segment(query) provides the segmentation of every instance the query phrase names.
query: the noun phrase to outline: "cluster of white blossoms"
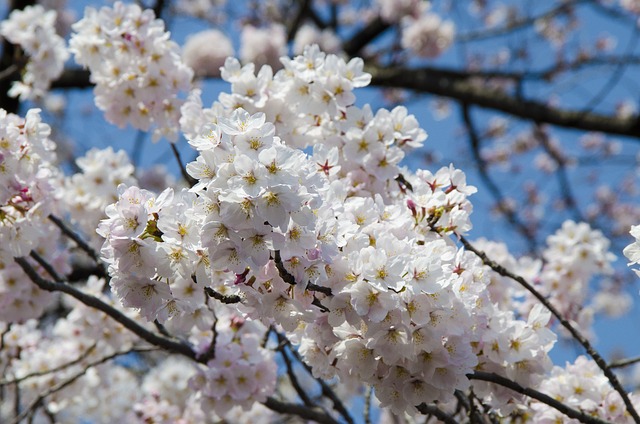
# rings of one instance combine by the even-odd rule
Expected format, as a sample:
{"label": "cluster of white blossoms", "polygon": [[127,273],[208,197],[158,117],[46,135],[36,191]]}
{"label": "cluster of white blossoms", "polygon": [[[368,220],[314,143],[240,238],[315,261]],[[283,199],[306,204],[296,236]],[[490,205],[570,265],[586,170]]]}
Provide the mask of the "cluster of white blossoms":
{"label": "cluster of white blossoms", "polygon": [[[485,266],[479,256],[458,246],[455,238],[471,230],[469,197],[477,191],[454,166],[413,172],[399,165],[405,154],[421,146],[427,136],[404,106],[373,112],[370,106],[355,107],[354,89],[370,83],[362,59],[345,60],[311,45],[295,58],[280,58],[281,71],[227,59],[220,74],[232,87],[207,109],[194,89],[184,103],[177,94],[189,86],[191,75],[160,22],[137,6],[116,3],[112,8],[88,9],[71,42],[78,61],[90,68],[98,102],[112,122],[170,135],[180,130],[198,155],[185,169],[195,182],[191,188],[142,189],[124,152],[92,150],[77,162],[81,172],[64,180],[53,170],[53,146],[36,110],[28,112],[25,119],[2,113],[0,121],[0,321],[17,322],[11,328],[1,322],[3,379],[21,378],[19,399],[3,396],[0,420],[9,415],[7,399],[24,408],[40,394],[81,372],[87,372],[46,399],[46,409],[63,422],[209,422],[217,418],[246,423],[262,412],[255,404],[276,395],[278,365],[271,340],[285,336],[317,377],[356,387],[362,383],[372,387],[381,407],[399,415],[417,413],[420,404],[455,402],[455,391],[470,388],[469,374],[479,371],[494,373],[560,397],[575,408],[602,414],[617,423],[623,416],[620,401],[590,363],[583,360],[565,370],[556,368],[545,383],[551,364],[548,354],[557,337],[549,329],[551,313]],[[77,290],[126,314],[122,316],[155,333],[157,344],[184,347],[190,360],[144,356],[150,368],[139,391],[131,390],[138,381],[131,370],[113,363],[93,364],[99,358],[147,346],[107,314],[75,301],[61,305],[66,314],[44,331],[22,321],[41,314],[46,303],[12,258],[37,251],[63,276],[68,273],[58,237],[47,217],[58,210],[88,235],[96,228],[103,240],[100,257],[108,265],[109,281],[92,277]],[[591,276],[610,272],[611,255],[605,237],[585,225],[568,222],[549,240],[543,263],[529,258],[515,259],[498,246],[483,241],[500,262],[524,275],[572,321],[585,322],[580,312]],[[494,384],[473,381],[473,393],[500,414],[533,413],[553,417],[542,406]],[[419,54],[434,56],[444,43],[421,43]],[[633,263],[640,263],[640,248],[636,243],[624,251]],[[104,403],[82,394],[100,385]],[[273,65],[278,39],[265,61]],[[380,4],[393,21],[388,1]],[[418,7],[408,0],[402,8]]]}
{"label": "cluster of white blossoms", "polygon": [[57,34],[55,28],[57,13],[53,10],[46,10],[40,5],[26,6],[23,10],[13,10],[8,19],[3,21],[0,25],[0,34],[11,43],[20,47],[27,57],[21,81],[15,81],[8,94],[13,97],[20,97],[20,100],[34,99],[43,96],[48,90],[52,81],[56,79],[61,75],[65,61],[69,58],[69,53],[66,49],[64,39]]}
{"label": "cluster of white blossoms", "polygon": [[249,411],[255,402],[264,402],[266,398],[274,393],[277,379],[277,365],[274,359],[274,353],[262,346],[266,328],[256,321],[246,320],[238,313],[227,307],[216,307],[217,324],[216,328],[217,334],[212,343],[211,334],[204,333],[197,336],[201,353],[205,355],[208,350],[214,349],[215,353],[214,357],[206,362],[206,367],[199,367],[197,373],[189,381],[189,388],[198,393],[194,397],[199,403],[204,414],[208,416],[214,413],[224,418],[232,409],[237,407]]}
{"label": "cluster of white blossoms", "polygon": [[[547,247],[543,253],[545,263],[543,267],[536,287],[540,293],[551,298],[551,302],[555,305],[564,317],[577,323],[579,328],[590,329],[593,316],[593,309],[585,308],[589,292],[589,283],[595,275],[609,275],[613,273],[612,263],[617,257],[609,251],[610,241],[598,230],[594,230],[586,223],[576,223],[572,221],[565,221],[560,229],[554,234],[547,237]],[[531,305],[535,300],[531,299]]]}
{"label": "cluster of white blossoms", "polygon": [[[550,316],[537,309],[524,322],[492,305],[485,290],[488,282],[478,257],[458,249],[445,236],[470,230],[471,203],[466,198],[476,190],[466,184],[464,173],[450,166],[435,173],[420,171],[415,175],[397,166],[406,151],[418,147],[427,136],[403,107],[373,113],[369,107],[354,107],[353,88],[366,85],[371,77],[362,72],[362,61],[347,62],[311,47],[295,59],[283,59],[284,69],[275,74],[266,66],[256,74],[253,65],[243,66],[231,58],[225,65],[221,76],[232,84],[232,94],[220,94],[220,102],[205,110],[194,91],[183,108],[182,128],[189,141],[201,154],[186,170],[199,182],[191,189],[207,206],[194,209],[206,211],[199,239],[211,269],[201,268],[213,288],[223,294],[241,294],[241,310],[246,317],[281,326],[300,346],[300,351],[317,376],[372,384],[380,401],[397,412],[412,411],[421,402],[450,400],[455,389],[464,389],[470,384],[465,375],[479,366],[506,374],[525,384],[551,366],[546,355],[555,339],[545,331]],[[493,404],[512,402],[512,396],[492,397]],[[309,157],[292,148],[311,148]],[[276,124],[265,122],[263,113]]]}
{"label": "cluster of white blossoms", "polygon": [[[594,361],[580,355],[573,363],[568,363],[563,367],[555,366],[551,373],[535,388],[567,406],[611,423],[630,424],[634,422],[630,414],[626,411],[626,407],[619,393],[612,389],[609,381]],[[529,401],[529,409],[525,414],[526,422],[535,423],[557,423],[574,422],[552,407],[537,401]],[[640,397],[631,393],[630,399],[636,409],[640,407]]]}
{"label": "cluster of white blossoms", "polygon": [[75,160],[80,172],[65,178],[64,202],[70,215],[72,222],[77,225],[95,248],[100,248],[104,240],[94,231],[104,216],[104,209],[118,199],[117,187],[121,184],[132,185],[136,183],[134,176],[134,167],[123,150],[116,152],[109,146],[105,149],[92,148],[85,155]]}
{"label": "cluster of white blossoms", "polygon": [[212,29],[196,33],[188,37],[183,47],[183,56],[184,62],[194,70],[196,76],[201,77],[220,77],[220,69],[224,64],[227,57],[234,55],[234,49],[232,44],[225,34],[218,30]]}
{"label": "cluster of white blossoms", "polygon": [[55,193],[61,177],[53,162],[55,161],[55,144],[48,138],[51,130],[49,126],[41,122],[39,110],[33,108],[23,118],[0,109],[0,241],[0,320],[23,320],[39,316],[45,307],[51,303],[54,297],[51,293],[44,292],[28,282],[19,266],[14,263],[14,257],[28,256],[33,249],[48,258],[57,271],[62,272],[68,269],[66,261],[68,255],[57,243],[59,232],[53,223],[47,219],[49,215],[56,212],[57,202]]}
{"label": "cluster of white blossoms", "polygon": [[284,26],[279,24],[273,24],[267,27],[261,28],[255,27],[249,24],[242,27],[241,40],[241,46],[239,54],[241,59],[244,63],[252,63],[259,67],[263,65],[269,65],[274,68],[280,68],[280,57],[287,54],[287,46],[286,31]]}
{"label": "cluster of white blossoms", "polygon": [[173,141],[177,139],[177,131],[182,101],[178,95],[189,90],[194,72],[182,62],[178,45],[169,39],[169,33],[165,31],[164,22],[155,18],[154,13],[148,9],[143,11],[138,5],[117,2],[111,7],[103,7],[98,11],[92,8],[87,8],[83,19],[73,25],[74,32],[68,45],[77,63],[89,68],[91,82],[97,85],[94,90],[96,106],[103,111],[108,121],[123,128],[127,124],[145,131],[154,128],[154,139],[164,136]]}
{"label": "cluster of white blossoms", "polygon": [[439,15],[432,13],[426,12],[416,18],[405,18],[403,21],[402,38],[401,43],[402,47],[411,51],[420,57],[429,58],[434,58],[440,56],[444,51],[448,49],[453,42],[455,34],[455,27],[452,21],[443,21]]}

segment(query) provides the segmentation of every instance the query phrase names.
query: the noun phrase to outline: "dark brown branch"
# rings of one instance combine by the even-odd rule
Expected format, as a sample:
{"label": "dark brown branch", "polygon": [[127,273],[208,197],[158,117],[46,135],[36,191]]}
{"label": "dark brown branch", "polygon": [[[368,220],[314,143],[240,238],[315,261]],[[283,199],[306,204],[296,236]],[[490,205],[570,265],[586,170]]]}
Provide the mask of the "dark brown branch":
{"label": "dark brown branch", "polygon": [[210,287],[205,287],[204,290],[207,295],[225,304],[233,304],[242,302],[242,298],[237,295],[224,295],[216,291]]}
{"label": "dark brown branch", "polygon": [[35,251],[31,251],[30,256],[48,273],[50,277],[57,281],[61,281],[62,277],[58,275],[52,265],[50,264]]}
{"label": "dark brown branch", "polygon": [[[70,228],[59,218],[52,214],[47,217],[62,231],[62,233],[66,236],[75,242],[78,246],[81,249],[91,257],[97,264],[101,265],[103,264],[97,252],[90,246],[75,232]],[[105,275],[107,274],[105,270]]]}
{"label": "dark brown branch", "polygon": [[118,310],[99,299],[83,292],[70,285],[63,282],[55,282],[46,280],[40,276],[24,257],[14,258],[15,261],[38,287],[43,290],[53,292],[60,292],[68,294],[87,306],[101,311],[119,323],[142,339],[155,346],[160,347],[170,352],[180,354],[192,359],[196,360],[196,355],[192,348],[188,345],[170,340],[148,330]]}
{"label": "dark brown branch", "polygon": [[208,364],[209,361],[215,359],[218,334],[217,327],[218,321],[217,317],[211,308],[209,308],[214,316],[214,321],[211,328],[212,334],[211,342],[206,351],[201,355],[200,354],[199,360],[203,363]]}
{"label": "dark brown branch", "polygon": [[463,103],[473,104],[483,108],[491,109],[524,119],[587,131],[597,131],[636,138],[640,138],[640,116],[619,117],[594,113],[583,113],[583,111],[558,108],[537,101],[521,99],[500,90],[489,88],[476,84],[462,73],[434,68],[427,68],[411,69],[399,67],[382,68],[369,65],[365,70],[373,75],[371,85],[375,86],[400,88],[409,89],[432,94],[457,100]]}
{"label": "dark brown branch", "polygon": [[[20,80],[20,72],[26,63],[24,53],[20,47],[12,44],[5,38],[2,42],[2,54],[0,57],[0,70],[4,75],[0,82],[0,107],[11,113],[17,113],[20,105],[19,99],[14,97],[9,97],[8,92],[11,88],[14,82]],[[36,4],[35,0],[14,0],[9,3],[6,18],[15,10],[23,10],[27,7]]]}
{"label": "dark brown branch", "polygon": [[576,419],[585,424],[612,424],[612,423],[590,415],[581,411],[576,410],[553,398],[532,388],[524,387],[517,383],[504,377],[491,373],[477,371],[472,374],[466,374],[470,380],[479,380],[494,383],[512,390],[516,392],[527,396],[540,402],[552,407],[560,412],[570,418]]}
{"label": "dark brown branch", "polygon": [[51,88],[56,89],[77,89],[90,88],[94,86],[90,79],[90,73],[88,70],[79,68],[67,68],[57,80],[52,82]]}
{"label": "dark brown branch", "polygon": [[435,417],[440,421],[446,424],[458,424],[458,422],[451,416],[437,407],[436,405],[423,403],[416,407],[421,414],[426,415],[431,415]]}
{"label": "dark brown branch", "polygon": [[565,319],[555,307],[527,281],[522,277],[511,272],[502,266],[490,259],[484,252],[477,249],[463,236],[459,235],[459,239],[465,249],[474,253],[489,267],[495,272],[502,276],[507,277],[519,283],[546,307],[565,329],[570,333],[574,340],[581,344],[586,351],[593,359],[606,376],[612,386],[620,395],[629,413],[633,417],[635,424],[640,423],[640,418],[627,393],[622,386],[616,376],[612,371],[599,353],[592,347],[590,343],[569,321]]}
{"label": "dark brown branch", "polygon": [[11,384],[16,384],[31,378],[42,376],[57,372],[79,363],[88,357],[91,352],[96,348],[96,343],[94,343],[85,351],[81,354],[75,359],[69,362],[64,363],[56,367],[43,371],[36,371],[25,375],[21,377],[9,380],[0,380],[0,386],[3,386]]}
{"label": "dark brown branch", "polygon": [[[272,255],[275,265],[279,272],[280,277],[288,284],[292,285],[297,285],[295,278],[285,267],[282,260],[280,250],[275,250]],[[332,296],[332,292],[330,288],[326,287],[320,286],[311,282],[307,282],[306,290],[320,292],[325,294],[328,296]]]}
{"label": "dark brown branch", "polygon": [[348,40],[343,44],[343,49],[348,56],[357,56],[364,47],[388,29],[391,26],[379,17],[376,17]]}
{"label": "dark brown branch", "polygon": [[317,406],[309,397],[304,389],[300,384],[294,371],[293,365],[289,357],[286,352],[286,345],[280,345],[278,349],[279,350],[284,361],[287,369],[287,374],[291,383],[299,397],[306,406],[310,408],[313,408]]}
{"label": "dark brown branch", "polygon": [[636,356],[638,357],[624,359],[622,360],[614,361],[609,364],[609,368],[620,368],[635,364],[640,362],[640,356]]}
{"label": "dark brown branch", "polygon": [[285,403],[275,399],[276,398],[269,397],[263,404],[268,408],[276,412],[283,414],[294,415],[307,420],[311,420],[321,424],[339,424],[339,422],[328,414],[314,409],[308,408],[307,406],[290,403]]}
{"label": "dark brown branch", "polygon": [[297,3],[299,3],[299,7],[287,30],[287,42],[291,42],[294,40],[295,36],[303,22],[305,17],[309,11],[311,0],[302,0]]}

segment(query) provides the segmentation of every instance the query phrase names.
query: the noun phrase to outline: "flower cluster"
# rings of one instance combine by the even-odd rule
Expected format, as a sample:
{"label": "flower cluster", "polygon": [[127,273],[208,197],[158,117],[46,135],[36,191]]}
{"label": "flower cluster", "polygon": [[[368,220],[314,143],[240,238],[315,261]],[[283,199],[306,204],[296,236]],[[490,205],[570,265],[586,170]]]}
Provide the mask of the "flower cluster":
{"label": "flower cluster", "polygon": [[0,320],[20,321],[40,315],[44,309],[54,298],[51,293],[42,291],[27,281],[19,266],[14,263],[13,257],[28,256],[33,249],[45,255],[60,273],[68,269],[66,262],[67,254],[61,251],[57,243],[59,233],[54,224],[47,219],[50,213],[56,212],[55,188],[59,186],[60,175],[52,163],[55,159],[54,144],[48,137],[50,133],[50,127],[42,122],[37,109],[29,110],[24,118],[0,110],[0,239],[2,243],[0,247]]}
{"label": "flower cluster", "polygon": [[435,58],[441,55],[452,44],[455,33],[455,28],[453,22],[449,21],[443,21],[440,16],[432,13],[424,13],[416,19],[408,18],[403,23],[402,39],[401,42],[403,48],[410,50],[420,57],[429,58]]}
{"label": "flower cluster", "polygon": [[207,362],[206,367],[199,367],[196,375],[189,380],[189,387],[198,393],[197,398],[206,416],[213,412],[223,418],[235,407],[240,407],[244,410],[249,410],[255,402],[263,402],[275,391],[277,368],[272,351],[262,347],[265,328],[254,321],[247,321],[227,308],[216,308],[217,319],[216,332],[212,347],[210,334],[205,333],[196,338],[200,341],[200,349],[203,355],[210,349],[215,349],[215,356]]}
{"label": "flower cluster", "polygon": [[[611,264],[616,256],[609,252],[609,242],[600,231],[591,229],[588,224],[565,221],[560,229],[547,239],[547,246],[543,252],[544,261],[526,256],[516,259],[507,253],[504,244],[481,242],[477,246],[491,252],[492,259],[509,270],[531,282],[536,290],[543,295],[547,296],[563,317],[576,323],[578,327],[585,331],[590,331],[594,313],[611,311],[610,315],[623,312],[624,307],[629,305],[629,299],[624,292],[610,290],[606,280],[602,282],[594,294],[590,289],[590,284],[596,276],[609,276],[612,272]],[[534,296],[509,279],[488,270],[492,283],[489,287],[493,302],[497,302],[502,309],[514,309],[522,316],[526,316],[539,302]]]}
{"label": "flower cluster", "polygon": [[112,8],[104,7],[97,11],[92,8],[87,8],[83,19],[72,26],[75,32],[70,41],[70,50],[74,53],[76,62],[89,68],[92,82],[96,84],[94,91],[96,104],[105,114],[107,120],[121,127],[130,124],[135,128],[147,131],[154,126],[154,139],[164,136],[173,141],[177,139],[179,112],[182,101],[178,96],[181,91],[186,91],[190,88],[193,71],[181,61],[178,45],[170,40],[162,21],[155,18],[151,10],[142,10],[138,5],[116,2]]}
{"label": "flower cluster", "polygon": [[[397,412],[411,411],[422,401],[449,400],[454,390],[468,387],[466,375],[479,365],[523,380],[547,370],[547,355],[554,339],[537,335],[550,316],[531,317],[531,322],[520,321],[512,314],[500,313],[485,294],[487,280],[475,255],[457,250],[444,236],[470,230],[471,203],[466,199],[476,188],[467,185],[464,173],[450,166],[435,173],[420,171],[415,175],[397,166],[405,151],[420,146],[426,135],[403,107],[373,113],[369,107],[354,107],[352,88],[368,84],[369,76],[361,72],[361,61],[346,62],[309,46],[300,57],[283,60],[285,69],[272,76],[271,69],[265,66],[255,76],[253,65],[242,67],[233,59],[227,60],[221,76],[232,84],[232,94],[222,94],[213,108],[204,110],[196,92],[183,107],[182,127],[189,141],[201,154],[186,170],[199,181],[192,190],[211,204],[200,236],[216,275],[213,285],[220,292],[242,294],[244,316],[278,324],[300,343],[300,351],[317,377],[372,383],[381,402]],[[317,193],[316,199],[282,203],[301,189],[293,181],[319,181],[305,187],[306,194]],[[274,192],[283,208],[272,214],[262,205],[264,194]],[[286,146],[314,149],[307,158]],[[262,111],[274,119],[275,127],[263,121]],[[273,191],[283,184],[287,191]],[[305,206],[299,213],[291,208]],[[489,320],[498,313],[501,319]]]}
{"label": "flower cluster", "polygon": [[[633,243],[630,244],[624,248],[623,253],[629,260],[629,265],[635,265],[640,263],[640,225],[635,225],[631,227],[630,232],[631,236],[635,239]],[[634,272],[640,277],[640,271],[634,268]]]}
{"label": "flower cluster", "polygon": [[73,223],[77,225],[86,236],[90,237],[92,244],[98,249],[102,244],[104,240],[94,232],[100,221],[105,218],[104,211],[106,206],[118,200],[117,188],[120,184],[133,185],[136,181],[133,175],[134,168],[124,151],[115,152],[110,146],[107,149],[91,149],[84,156],[77,159],[76,163],[80,171],[65,179],[64,196],[64,201]]}
{"label": "flower cluster", "polygon": [[58,78],[62,73],[64,64],[69,56],[64,40],[56,33],[55,26],[57,14],[54,10],[47,11],[40,5],[28,6],[23,10],[13,10],[8,19],[3,21],[0,25],[0,34],[13,44],[20,46],[28,57],[21,81],[15,82],[9,92],[11,97],[18,97],[22,100],[32,99],[43,96],[48,90],[52,81]]}

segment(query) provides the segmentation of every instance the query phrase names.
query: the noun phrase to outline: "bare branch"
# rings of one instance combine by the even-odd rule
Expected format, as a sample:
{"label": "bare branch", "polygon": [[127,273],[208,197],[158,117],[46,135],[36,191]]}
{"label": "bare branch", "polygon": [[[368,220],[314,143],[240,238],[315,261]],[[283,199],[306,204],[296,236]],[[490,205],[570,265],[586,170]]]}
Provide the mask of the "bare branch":
{"label": "bare branch", "polygon": [[536,16],[530,16],[518,19],[514,21],[508,21],[506,25],[482,30],[469,32],[465,34],[456,35],[456,41],[463,42],[478,41],[505,35],[516,31],[530,27],[537,21],[543,19],[548,19],[558,15],[570,12],[573,7],[588,0],[575,0],[571,1],[562,2],[549,10]]}
{"label": "bare branch", "polygon": [[187,183],[192,187],[197,183],[197,180],[187,173],[186,169],[182,161],[180,153],[177,148],[175,143],[169,143],[174,156],[179,166],[181,174]]}
{"label": "bare branch", "polygon": [[177,342],[158,335],[148,330],[118,310],[99,299],[83,292],[70,285],[63,282],[55,282],[46,280],[40,276],[24,257],[13,258],[23,270],[40,289],[52,292],[63,292],[73,297],[85,305],[101,311],[109,316],[142,339],[155,346],[160,347],[170,352],[180,354],[192,359],[196,360],[196,355],[194,351],[189,345]]}
{"label": "bare branch", "polygon": [[59,218],[52,214],[47,217],[62,231],[62,233],[66,236],[75,242],[78,246],[81,249],[91,257],[98,265],[102,272],[102,277],[108,277],[108,274],[104,265],[97,252],[83,240],[83,238],[70,228]]}
{"label": "bare branch", "polygon": [[458,422],[451,416],[437,407],[436,405],[423,403],[416,407],[421,414],[426,415],[431,415],[435,417],[440,421],[446,424],[458,424]]}
{"label": "bare branch", "polygon": [[466,374],[470,380],[479,380],[494,383],[510,389],[516,392],[527,396],[540,402],[552,407],[568,417],[576,419],[585,424],[613,424],[609,422],[569,407],[563,403],[545,394],[533,389],[527,387],[523,387],[518,383],[493,373],[477,371],[472,374]]}
{"label": "bare branch", "polygon": [[343,50],[350,56],[357,56],[363,48],[372,41],[388,29],[391,26],[379,17],[376,17],[350,39],[344,43]]}
{"label": "bare branch", "polygon": [[268,408],[279,413],[291,415],[295,415],[304,419],[311,420],[321,424],[339,424],[338,421],[326,413],[308,407],[303,405],[282,402],[270,396],[263,404]]}
{"label": "bare branch", "polygon": [[309,397],[304,389],[300,384],[294,371],[292,363],[289,357],[286,352],[286,344],[284,344],[279,346],[278,350],[279,350],[284,361],[287,369],[287,374],[290,381],[296,392],[302,401],[307,407],[312,408],[317,406]]}
{"label": "bare branch", "polygon": [[640,356],[636,356],[638,357],[629,358],[621,360],[611,362],[609,365],[609,368],[620,368],[635,364],[640,362]]}

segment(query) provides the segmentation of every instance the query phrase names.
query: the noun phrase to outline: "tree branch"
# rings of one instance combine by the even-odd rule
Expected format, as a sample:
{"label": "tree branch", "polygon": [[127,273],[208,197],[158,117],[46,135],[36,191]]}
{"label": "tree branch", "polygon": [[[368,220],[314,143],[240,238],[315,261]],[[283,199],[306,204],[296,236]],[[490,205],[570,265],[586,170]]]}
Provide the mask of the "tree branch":
{"label": "tree branch", "polygon": [[432,94],[457,100],[469,104],[474,104],[481,107],[498,111],[524,119],[587,131],[597,131],[640,139],[640,116],[626,117],[626,118],[554,107],[537,101],[520,99],[503,91],[485,87],[476,84],[462,72],[458,72],[434,68],[425,68],[411,69],[399,67],[384,68],[369,65],[364,69],[372,75],[372,86],[388,87],[409,89]]}
{"label": "tree branch", "polygon": [[480,177],[483,182],[493,196],[499,211],[504,214],[507,220],[523,237],[527,242],[530,252],[535,252],[537,244],[534,230],[523,223],[517,214],[507,204],[500,188],[494,181],[489,174],[487,163],[482,156],[480,150],[480,138],[472,120],[468,104],[462,103],[461,105],[462,117],[467,129],[472,153],[477,166]]}
{"label": "tree branch", "polygon": [[421,414],[426,415],[431,415],[435,417],[440,421],[446,424],[458,424],[458,422],[451,416],[437,407],[436,405],[423,403],[416,407]]}
{"label": "tree branch", "polygon": [[55,282],[46,280],[40,276],[24,257],[13,258],[29,277],[40,289],[52,292],[63,292],[73,297],[85,305],[101,311],[119,323],[142,339],[155,346],[160,347],[170,352],[180,354],[192,359],[196,360],[196,355],[192,348],[185,344],[176,342],[160,336],[148,330],[118,310],[99,299],[93,296],[87,294],[63,282]]}
{"label": "tree branch", "polygon": [[338,421],[326,413],[321,412],[303,405],[282,402],[270,396],[263,404],[268,408],[279,413],[291,415],[295,415],[301,418],[314,421],[321,424],[340,424]]}
{"label": "tree branch", "polygon": [[379,17],[376,17],[364,27],[343,44],[343,49],[348,56],[357,56],[363,48],[377,37],[388,29],[391,26]]}

